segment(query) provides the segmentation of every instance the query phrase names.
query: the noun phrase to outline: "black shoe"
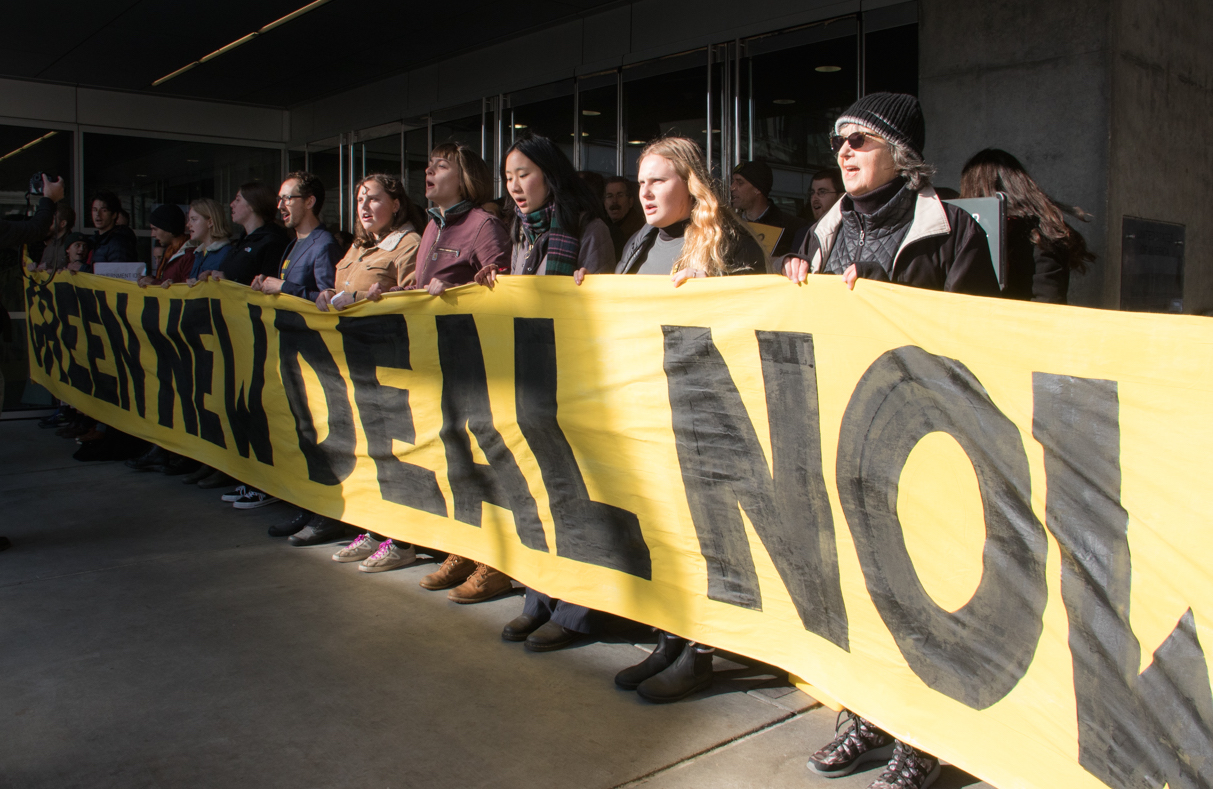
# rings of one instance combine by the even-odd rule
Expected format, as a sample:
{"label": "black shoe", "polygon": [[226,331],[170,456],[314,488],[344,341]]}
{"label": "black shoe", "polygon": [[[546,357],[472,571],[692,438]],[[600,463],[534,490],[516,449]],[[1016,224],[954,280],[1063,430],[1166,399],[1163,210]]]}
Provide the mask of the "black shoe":
{"label": "black shoe", "polygon": [[638,695],[653,703],[666,703],[678,701],[710,686],[713,681],[712,664],[715,650],[706,651],[694,644],[688,644],[674,663],[664,671],[640,683],[637,689]]}
{"label": "black shoe", "polygon": [[502,631],[502,640],[513,642],[525,642],[529,636],[547,621],[527,614],[522,614],[509,622]]}
{"label": "black shoe", "polygon": [[566,628],[553,622],[549,621],[532,632],[525,640],[524,646],[530,652],[542,652],[555,651],[569,646],[582,638],[583,634]]}
{"label": "black shoe", "polygon": [[640,663],[619,672],[615,678],[615,685],[626,690],[635,690],[644,681],[661,673],[675,662],[682,653],[687,644],[686,640],[659,630],[657,643],[652,653]]}
{"label": "black shoe", "polygon": [[345,535],[345,526],[342,522],[316,514],[309,521],[300,531],[288,538],[289,543],[294,546],[307,546],[336,541]]}
{"label": "black shoe", "polygon": [[195,485],[199,482],[212,474],[214,469],[204,464],[200,464],[197,470],[182,477],[181,482],[188,485]]}
{"label": "black shoe", "polygon": [[315,514],[309,511],[304,510],[300,510],[291,520],[271,526],[268,530],[269,537],[287,537],[295,534],[301,530],[311,521]]}
{"label": "black shoe", "polygon": [[68,421],[69,417],[61,411],[57,412],[43,419],[38,422],[38,427],[43,429],[60,428],[64,426]]}
{"label": "black shoe", "polygon": [[211,473],[197,482],[197,486],[202,489],[213,489],[227,487],[237,482],[234,479],[222,471],[216,470],[212,468]]}
{"label": "black shoe", "polygon": [[126,461],[126,465],[130,468],[136,470],[152,470],[155,465],[166,463],[170,456],[168,452],[159,446],[153,445],[148,451],[139,456]]}
{"label": "black shoe", "polygon": [[167,476],[177,476],[189,474],[199,469],[199,462],[190,458],[179,455],[173,455],[171,459],[160,470]]}

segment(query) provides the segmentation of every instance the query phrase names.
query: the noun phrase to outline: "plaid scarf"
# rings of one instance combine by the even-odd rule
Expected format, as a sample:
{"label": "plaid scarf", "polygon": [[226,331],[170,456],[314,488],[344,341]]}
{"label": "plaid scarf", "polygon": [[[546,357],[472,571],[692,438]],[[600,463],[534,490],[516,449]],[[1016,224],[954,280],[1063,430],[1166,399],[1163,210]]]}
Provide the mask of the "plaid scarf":
{"label": "plaid scarf", "polygon": [[534,244],[546,232],[546,274],[572,276],[577,269],[581,243],[579,238],[564,231],[561,227],[554,202],[550,202],[538,211],[525,214],[515,205],[515,210],[528,241]]}

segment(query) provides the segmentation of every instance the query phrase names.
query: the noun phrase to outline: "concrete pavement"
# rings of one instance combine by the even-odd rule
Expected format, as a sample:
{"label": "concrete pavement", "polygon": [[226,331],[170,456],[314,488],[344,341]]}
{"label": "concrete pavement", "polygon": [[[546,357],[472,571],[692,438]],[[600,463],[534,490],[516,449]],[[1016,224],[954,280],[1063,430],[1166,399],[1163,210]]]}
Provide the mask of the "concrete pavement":
{"label": "concrete pavement", "polygon": [[[0,785],[19,788],[258,787],[579,788],[866,787],[879,770],[827,782],[803,767],[809,753],[832,736],[835,714],[788,685],[783,671],[734,656],[717,655],[715,687],[681,703],[655,706],[613,686],[612,675],[645,656],[624,629],[608,640],[541,656],[500,640],[501,626],[522,610],[521,596],[461,607],[416,585],[433,562],[373,575],[330,561],[334,546],[295,548],[266,536],[266,527],[291,513],[284,504],[243,512],[219,501],[220,491],[204,491],[159,474],[132,472],[120,463],[81,463],[70,459],[76,445],[28,422],[0,423],[0,528],[16,545],[0,555]],[[949,766],[937,787],[986,786]]]}

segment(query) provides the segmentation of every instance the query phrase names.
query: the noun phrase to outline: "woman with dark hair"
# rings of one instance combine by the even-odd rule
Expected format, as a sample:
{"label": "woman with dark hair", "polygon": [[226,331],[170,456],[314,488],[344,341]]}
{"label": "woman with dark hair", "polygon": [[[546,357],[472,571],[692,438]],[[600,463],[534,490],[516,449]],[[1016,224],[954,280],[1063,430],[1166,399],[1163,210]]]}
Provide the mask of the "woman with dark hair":
{"label": "woman with dark hair", "polygon": [[231,255],[218,270],[225,279],[249,286],[258,275],[273,275],[277,273],[278,265],[290,240],[286,231],[277,224],[277,193],[259,180],[242,184],[230,205],[233,223],[243,226],[246,234],[233,248]]}
{"label": "woman with dark hair", "polygon": [[[613,266],[614,252],[609,230],[604,220],[603,204],[586,181],[581,178],[565,154],[549,138],[530,134],[514,142],[505,156],[502,173],[507,190],[515,205],[509,224],[509,238],[513,246],[510,275],[572,275],[582,267],[592,273],[609,272]],[[492,287],[498,272],[486,269],[476,275],[477,283]]]}
{"label": "woman with dark hair", "polygon": [[1084,238],[1064,220],[1066,214],[1087,222],[1089,216],[1082,209],[1060,203],[1046,194],[1013,155],[1000,149],[985,149],[972,156],[962,170],[961,193],[962,198],[993,197],[1000,191],[1007,196],[1007,282],[1003,292],[1008,298],[1066,304],[1070,271],[1084,272],[1096,256],[1087,249]]}
{"label": "woman with dark hair", "polygon": [[[516,275],[573,275],[581,269],[596,273],[610,271],[614,263],[614,251],[601,200],[581,177],[564,153],[547,137],[527,135],[513,144],[505,156],[502,176],[515,206],[508,233],[514,249],[508,273]],[[599,612],[559,601],[528,587],[523,613],[507,624],[501,633],[504,640],[524,643],[527,650],[541,653],[565,648],[598,628]],[[476,274],[476,282],[491,288],[499,271],[488,266]]]}
{"label": "woman with dark hair", "polygon": [[355,228],[355,240],[336,268],[334,287],[321,292],[316,301],[318,308],[326,312],[330,305],[339,310],[361,299],[376,301],[395,286],[402,289],[414,283],[416,255],[425,221],[424,213],[408,198],[401,179],[383,174],[374,174],[363,178],[356,188],[356,203],[358,222]]}

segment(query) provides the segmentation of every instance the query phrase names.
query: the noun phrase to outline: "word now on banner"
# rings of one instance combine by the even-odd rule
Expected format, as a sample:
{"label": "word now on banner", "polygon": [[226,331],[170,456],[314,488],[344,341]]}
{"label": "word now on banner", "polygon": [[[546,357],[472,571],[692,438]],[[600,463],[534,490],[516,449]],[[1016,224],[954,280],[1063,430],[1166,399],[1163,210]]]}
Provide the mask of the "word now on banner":
{"label": "word now on banner", "polygon": [[411,291],[330,314],[291,296],[268,296],[225,281],[150,290],[103,277],[30,274],[26,280],[32,377],[62,399],[109,425],[195,458],[310,510],[397,538],[481,560],[552,596],[613,613],[786,668],[893,733],[1001,787],[1208,787],[1213,785],[1213,701],[1205,652],[1213,619],[1213,459],[1213,322],[1205,318],[1127,314],[960,296],[863,281],[850,293],[839,277],[813,277],[801,287],[775,276],[691,280],[678,290],[659,277],[502,278],[494,290],[468,285],[437,298]]}

